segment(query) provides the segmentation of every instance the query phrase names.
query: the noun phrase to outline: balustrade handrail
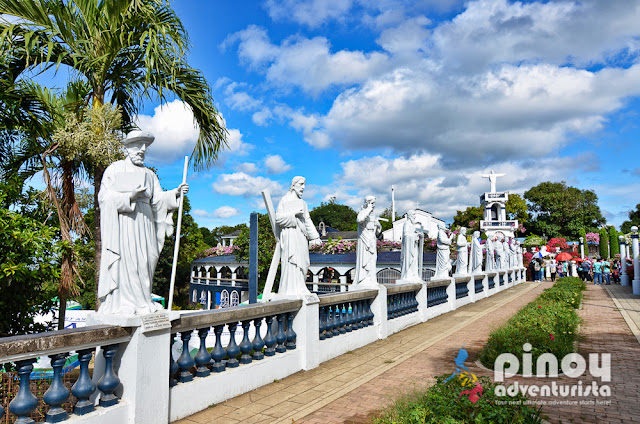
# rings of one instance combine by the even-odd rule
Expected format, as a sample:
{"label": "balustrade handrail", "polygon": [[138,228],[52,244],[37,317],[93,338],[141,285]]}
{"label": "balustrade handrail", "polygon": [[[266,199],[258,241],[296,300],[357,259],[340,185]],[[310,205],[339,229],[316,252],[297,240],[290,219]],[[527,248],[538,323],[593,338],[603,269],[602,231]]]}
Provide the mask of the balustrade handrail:
{"label": "balustrade handrail", "polygon": [[419,291],[422,287],[422,283],[411,283],[409,284],[385,284],[385,287],[387,287],[387,292],[389,295],[394,294],[410,292]]}
{"label": "balustrade handrail", "polygon": [[341,303],[375,298],[378,294],[378,290],[372,289],[368,289],[366,290],[361,290],[349,292],[341,293],[334,293],[319,295],[320,306],[326,306]]}
{"label": "balustrade handrail", "polygon": [[172,322],[172,332],[179,332],[191,329],[196,329],[225,324],[232,322],[246,321],[271,315],[282,314],[297,311],[302,307],[302,300],[280,300],[248,305],[244,305],[228,308],[190,313],[181,315],[180,319]]}
{"label": "balustrade handrail", "polygon": [[117,344],[131,340],[132,329],[127,327],[104,325],[96,325],[73,329],[68,329],[39,333],[7,337],[0,339],[0,363],[12,362],[36,357],[81,350],[99,346]]}

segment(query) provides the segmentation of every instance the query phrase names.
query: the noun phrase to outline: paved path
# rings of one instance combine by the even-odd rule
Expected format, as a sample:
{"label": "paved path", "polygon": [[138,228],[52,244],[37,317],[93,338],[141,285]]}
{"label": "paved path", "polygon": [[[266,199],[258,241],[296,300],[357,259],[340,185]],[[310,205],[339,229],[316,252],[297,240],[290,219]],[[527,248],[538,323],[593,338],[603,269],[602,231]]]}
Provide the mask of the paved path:
{"label": "paved path", "polygon": [[433,384],[436,375],[454,372],[454,358],[463,345],[469,351],[471,359],[482,348],[492,328],[497,327],[552,283],[525,283],[408,329],[322,364],[317,368],[310,371],[303,371],[205,410],[179,421],[178,424],[205,423],[297,423],[367,423],[374,413],[389,405],[397,394]]}
{"label": "paved path", "polygon": [[640,344],[640,296],[633,295],[631,285],[625,286],[614,284],[615,285],[604,286],[632,332]]}

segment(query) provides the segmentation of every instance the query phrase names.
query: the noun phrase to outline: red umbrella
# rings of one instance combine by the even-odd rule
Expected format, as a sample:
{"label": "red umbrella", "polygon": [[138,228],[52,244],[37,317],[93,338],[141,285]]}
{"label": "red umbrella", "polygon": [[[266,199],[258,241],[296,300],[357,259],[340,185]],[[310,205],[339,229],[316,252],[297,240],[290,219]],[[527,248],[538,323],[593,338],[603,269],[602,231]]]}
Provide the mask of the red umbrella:
{"label": "red umbrella", "polygon": [[573,259],[572,255],[566,252],[562,252],[557,255],[555,259],[558,261],[569,261]]}
{"label": "red umbrella", "polygon": [[583,262],[583,259],[579,257],[574,257],[570,260],[577,262]]}

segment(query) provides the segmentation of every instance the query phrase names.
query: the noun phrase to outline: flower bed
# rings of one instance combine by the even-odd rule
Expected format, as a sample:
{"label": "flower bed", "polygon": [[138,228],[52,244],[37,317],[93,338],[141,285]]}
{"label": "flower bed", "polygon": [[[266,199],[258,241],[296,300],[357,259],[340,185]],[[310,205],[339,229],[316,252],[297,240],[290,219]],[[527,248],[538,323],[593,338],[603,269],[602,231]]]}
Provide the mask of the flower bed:
{"label": "flower bed", "polygon": [[526,342],[532,345],[532,360],[535,364],[537,359],[542,353],[552,353],[558,358],[562,358],[568,354],[574,352],[574,343],[577,339],[580,320],[576,311],[582,299],[582,292],[585,288],[584,283],[577,277],[565,277],[558,280],[552,288],[546,290],[532,302],[527,305],[519,311],[501,327],[493,331],[479,357],[483,365],[492,369],[498,355],[505,353],[511,353],[521,359],[524,353],[523,346]]}
{"label": "flower bed", "polygon": [[474,404],[464,392],[470,391],[469,381],[462,378],[453,378],[445,382],[449,375],[436,377],[437,383],[425,390],[415,392],[396,401],[372,421],[376,424],[415,423],[449,423],[531,423],[542,422],[540,410],[525,404],[527,398],[519,393],[515,396],[509,398],[510,403],[495,394],[495,384],[487,377],[481,376],[474,385],[478,383],[482,388],[482,393]]}

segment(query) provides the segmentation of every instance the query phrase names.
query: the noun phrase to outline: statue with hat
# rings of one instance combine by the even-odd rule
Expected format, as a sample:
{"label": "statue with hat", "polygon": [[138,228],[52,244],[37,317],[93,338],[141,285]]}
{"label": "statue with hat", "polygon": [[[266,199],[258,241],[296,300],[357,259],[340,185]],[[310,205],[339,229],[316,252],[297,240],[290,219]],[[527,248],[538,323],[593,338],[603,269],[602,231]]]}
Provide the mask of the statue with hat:
{"label": "statue with hat", "polygon": [[180,194],[188,192],[188,184],[183,183],[174,190],[163,191],[156,175],[149,169],[144,166],[145,151],[154,140],[154,136],[148,132],[136,130],[130,133],[122,142],[127,152],[127,157],[108,166],[104,173],[98,197],[101,214],[102,253],[98,286],[98,295],[101,301],[99,313],[128,315],[152,313],[162,309],[161,305],[151,301],[151,291],[154,272],[166,237],[173,233],[172,211],[178,208]]}

